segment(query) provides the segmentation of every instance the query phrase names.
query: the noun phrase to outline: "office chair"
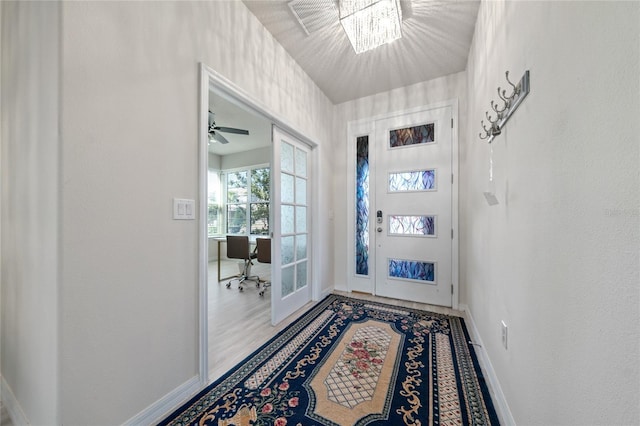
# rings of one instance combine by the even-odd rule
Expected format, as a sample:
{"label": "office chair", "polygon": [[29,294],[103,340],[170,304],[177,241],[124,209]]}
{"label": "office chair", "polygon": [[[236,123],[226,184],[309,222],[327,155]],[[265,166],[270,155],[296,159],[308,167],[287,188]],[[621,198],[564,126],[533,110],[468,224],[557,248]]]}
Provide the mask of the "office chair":
{"label": "office chair", "polygon": [[[267,238],[256,238],[257,261],[261,263],[271,263],[271,239]],[[258,283],[262,284],[259,293],[260,296],[263,296],[266,288],[271,286],[271,281],[262,280]]]}
{"label": "office chair", "polygon": [[252,259],[256,258],[258,254],[250,252],[249,240],[247,236],[235,236],[227,235],[227,257],[231,259],[240,259],[244,261],[243,271],[236,277],[230,280],[225,286],[229,289],[233,280],[238,280],[238,287],[241,292],[243,289],[243,283],[248,280],[255,281],[258,288],[260,286],[259,277],[257,276],[249,276],[252,263]]}

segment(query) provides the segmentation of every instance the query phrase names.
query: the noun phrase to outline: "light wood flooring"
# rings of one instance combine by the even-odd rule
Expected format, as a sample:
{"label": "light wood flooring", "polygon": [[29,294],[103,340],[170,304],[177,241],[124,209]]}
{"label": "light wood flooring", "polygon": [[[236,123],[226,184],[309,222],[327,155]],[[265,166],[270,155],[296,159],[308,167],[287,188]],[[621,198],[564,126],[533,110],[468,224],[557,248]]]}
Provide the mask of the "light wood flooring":
{"label": "light wood flooring", "polygon": [[[276,334],[304,313],[313,303],[304,307],[286,319],[276,327],[271,326],[270,289],[266,290],[265,295],[261,297],[254,283],[248,282],[241,293],[238,289],[237,282],[233,282],[231,288],[226,288],[227,280],[217,283],[217,262],[209,262],[209,380],[213,381],[231,369]],[[448,308],[379,297],[363,293],[334,291],[334,293],[350,297],[381,302],[393,305],[425,310],[443,314],[461,316],[460,312]],[[221,270],[223,278],[238,273],[237,262],[222,260]],[[263,279],[270,279],[270,264],[257,264],[252,267],[252,273],[257,274]],[[0,426],[14,426],[5,408],[0,401]]]}
{"label": "light wood flooring", "polygon": [[[259,296],[259,290],[253,282],[245,283],[243,292],[238,290],[237,281],[233,281],[230,288],[225,287],[228,280],[217,282],[217,262],[209,262],[209,281],[208,285],[209,313],[208,335],[209,341],[209,377],[210,381],[217,379],[236,365],[307,310],[309,306],[304,307],[292,315],[276,327],[271,326],[271,297],[270,288],[266,289],[264,296]],[[257,274],[262,279],[270,280],[270,265],[257,263],[252,268],[251,274]],[[223,260],[221,264],[221,276],[226,277],[238,272],[237,262]]]}
{"label": "light wood flooring", "polygon": [[[217,283],[217,263],[212,261],[209,266],[209,378],[212,382],[228,371],[296,319],[313,305],[313,301],[286,319],[276,327],[271,326],[270,289],[267,289],[263,297],[259,296],[256,286],[251,282],[246,285],[244,291],[240,292],[237,287],[237,282],[233,282],[231,288],[226,288],[227,280]],[[381,302],[392,305],[424,310],[448,315],[461,316],[462,313],[449,308],[374,296],[363,293],[334,291],[334,293],[350,297]],[[221,261],[222,277],[237,273],[237,266],[235,262]],[[257,273],[261,278],[270,279],[270,265],[258,264],[253,267],[252,273]]]}

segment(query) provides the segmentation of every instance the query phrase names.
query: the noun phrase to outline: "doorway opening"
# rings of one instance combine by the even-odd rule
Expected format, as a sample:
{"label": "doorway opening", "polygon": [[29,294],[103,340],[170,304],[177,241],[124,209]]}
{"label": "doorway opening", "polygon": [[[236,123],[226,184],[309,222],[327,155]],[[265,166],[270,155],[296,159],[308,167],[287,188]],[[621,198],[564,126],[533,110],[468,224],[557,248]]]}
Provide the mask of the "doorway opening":
{"label": "doorway opening", "polygon": [[[313,227],[311,223],[311,213],[315,207],[315,144],[206,65],[201,64],[199,129],[200,225],[200,301],[199,305],[200,379],[203,384],[221,376],[289,323],[305,304],[318,299],[319,287],[314,281]],[[264,240],[269,240],[270,263],[252,261],[250,273],[246,269],[246,263],[227,252],[227,239],[230,235],[247,237],[252,246],[264,246]],[[233,275],[240,275],[242,271],[246,275],[259,276],[260,281],[271,281],[269,288],[252,281],[239,286],[237,280],[229,282]]]}
{"label": "doorway opening", "polygon": [[350,158],[348,174],[350,181],[349,217],[354,219],[348,223],[349,271],[348,290],[440,306],[457,307],[458,282],[457,181],[457,101],[448,101],[440,104],[421,107],[349,123],[348,132]]}
{"label": "doorway opening", "polygon": [[[214,90],[210,88],[208,104],[210,134],[207,143],[207,205],[208,339],[209,345],[208,352],[209,380],[215,379],[241,361],[248,354],[238,349],[237,336],[247,336],[247,329],[259,336],[268,336],[271,332],[271,299],[267,285],[271,280],[271,263],[252,260],[246,265],[244,260],[228,256],[229,246],[226,239],[227,235],[247,237],[249,241],[249,255],[255,251],[257,238],[269,239],[271,234],[271,162],[272,156],[271,121],[241,106]],[[245,272],[250,279],[240,282],[237,276]]]}

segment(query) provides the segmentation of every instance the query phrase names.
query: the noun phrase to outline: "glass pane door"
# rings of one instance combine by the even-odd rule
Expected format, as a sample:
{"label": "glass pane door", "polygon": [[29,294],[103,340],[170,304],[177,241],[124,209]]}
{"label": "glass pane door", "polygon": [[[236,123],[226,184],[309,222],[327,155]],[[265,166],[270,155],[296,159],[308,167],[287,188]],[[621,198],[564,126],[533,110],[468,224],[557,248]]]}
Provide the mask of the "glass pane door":
{"label": "glass pane door", "polygon": [[274,126],[273,132],[274,148],[274,171],[273,175],[274,195],[274,221],[278,226],[274,227],[274,238],[276,242],[273,252],[275,261],[272,265],[272,323],[276,324],[311,300],[311,294],[309,282],[310,271],[309,252],[310,231],[309,220],[309,147],[305,144]]}

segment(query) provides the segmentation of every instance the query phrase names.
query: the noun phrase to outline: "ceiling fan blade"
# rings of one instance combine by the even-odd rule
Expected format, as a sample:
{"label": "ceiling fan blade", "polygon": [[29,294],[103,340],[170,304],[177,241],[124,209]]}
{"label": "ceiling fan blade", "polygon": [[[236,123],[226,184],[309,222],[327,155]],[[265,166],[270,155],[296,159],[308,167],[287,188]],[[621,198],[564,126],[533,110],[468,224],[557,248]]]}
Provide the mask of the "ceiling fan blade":
{"label": "ceiling fan blade", "polygon": [[211,137],[216,141],[222,144],[228,144],[229,142],[228,140],[218,133],[213,132],[209,134],[211,135]]}
{"label": "ceiling fan blade", "polygon": [[234,128],[228,127],[221,127],[217,126],[213,129],[223,132],[244,135],[249,135],[249,131],[247,130]]}

